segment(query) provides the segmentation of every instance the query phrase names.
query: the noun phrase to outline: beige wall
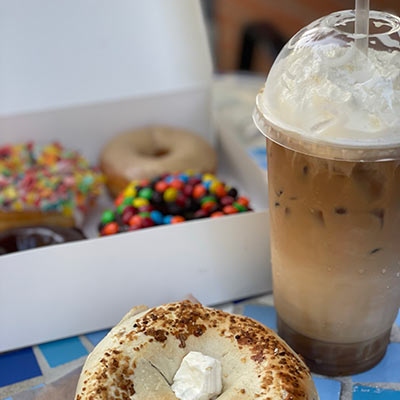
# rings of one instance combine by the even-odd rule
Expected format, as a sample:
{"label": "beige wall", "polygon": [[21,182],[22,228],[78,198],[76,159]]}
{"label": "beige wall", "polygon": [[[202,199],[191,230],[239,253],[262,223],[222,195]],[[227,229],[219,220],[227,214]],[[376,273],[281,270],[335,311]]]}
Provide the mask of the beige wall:
{"label": "beige wall", "polygon": [[[241,43],[241,33],[244,26],[255,21],[268,21],[281,33],[284,38],[288,39],[302,27],[322,16],[338,10],[354,8],[354,0],[216,0],[214,5],[216,29],[215,34],[216,45],[215,43],[217,69],[221,71],[229,71],[237,69]],[[371,8],[385,10],[400,14],[400,0],[371,0]],[[268,66],[272,61],[264,52],[256,51],[253,61],[253,70],[264,74]]]}

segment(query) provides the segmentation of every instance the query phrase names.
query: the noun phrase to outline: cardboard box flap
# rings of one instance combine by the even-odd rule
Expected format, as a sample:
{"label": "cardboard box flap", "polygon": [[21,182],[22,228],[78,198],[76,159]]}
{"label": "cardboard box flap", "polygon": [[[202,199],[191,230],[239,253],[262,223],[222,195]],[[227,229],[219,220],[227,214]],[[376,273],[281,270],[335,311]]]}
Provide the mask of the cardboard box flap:
{"label": "cardboard box flap", "polygon": [[168,92],[209,82],[212,68],[205,29],[199,2],[183,0],[149,0],[143,1],[121,0],[73,0],[58,2],[51,0],[4,0],[0,4],[0,116],[52,109]]}

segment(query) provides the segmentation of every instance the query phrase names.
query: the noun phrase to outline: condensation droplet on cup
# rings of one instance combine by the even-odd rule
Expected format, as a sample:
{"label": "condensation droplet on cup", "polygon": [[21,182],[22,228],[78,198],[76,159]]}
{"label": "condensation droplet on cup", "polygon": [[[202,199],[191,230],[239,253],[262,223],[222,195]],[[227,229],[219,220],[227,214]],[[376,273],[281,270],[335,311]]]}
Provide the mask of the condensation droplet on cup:
{"label": "condensation droplet on cup", "polygon": [[385,269],[384,267],[381,272],[383,273],[381,274],[385,274],[387,271],[386,267]]}
{"label": "condensation droplet on cup", "polygon": [[365,273],[365,269],[359,269],[358,273],[359,271],[359,274],[364,274]]}
{"label": "condensation droplet on cup", "polygon": [[400,272],[397,272],[396,275],[397,278],[400,278]]}
{"label": "condensation droplet on cup", "polygon": [[391,289],[390,288],[389,284],[388,286],[386,286],[387,289]]}

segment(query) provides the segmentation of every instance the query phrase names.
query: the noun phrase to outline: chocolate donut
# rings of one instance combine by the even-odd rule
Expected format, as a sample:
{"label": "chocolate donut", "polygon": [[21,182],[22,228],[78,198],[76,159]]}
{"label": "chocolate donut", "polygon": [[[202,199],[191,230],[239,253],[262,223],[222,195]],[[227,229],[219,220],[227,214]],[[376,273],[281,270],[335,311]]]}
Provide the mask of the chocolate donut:
{"label": "chocolate donut", "polygon": [[207,172],[215,173],[217,165],[217,156],[215,150],[203,139],[197,135],[185,130],[163,126],[151,126],[125,133],[115,137],[105,147],[101,155],[100,167],[107,178],[106,182],[110,192],[115,197],[133,180],[151,179],[162,174],[191,169],[203,173]]}
{"label": "chocolate donut", "polygon": [[49,245],[85,239],[85,237],[81,231],[75,228],[69,228],[53,226],[29,226],[25,227],[19,227],[0,232],[0,255],[26,250]]}

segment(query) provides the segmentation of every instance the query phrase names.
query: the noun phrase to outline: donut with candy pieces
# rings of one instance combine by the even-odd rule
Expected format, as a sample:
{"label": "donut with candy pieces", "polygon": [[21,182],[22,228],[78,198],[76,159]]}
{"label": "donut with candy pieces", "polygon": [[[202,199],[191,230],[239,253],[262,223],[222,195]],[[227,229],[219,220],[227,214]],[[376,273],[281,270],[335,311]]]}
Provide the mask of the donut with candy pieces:
{"label": "donut with candy pieces", "polygon": [[50,225],[75,226],[77,214],[86,214],[102,191],[104,178],[98,168],[91,166],[87,160],[76,151],[67,149],[57,142],[51,143],[42,146],[31,142],[0,146],[0,231],[18,226],[52,224]]}
{"label": "donut with candy pieces", "polygon": [[103,236],[165,224],[175,224],[191,220],[209,217],[214,218],[240,213],[252,210],[247,198],[239,195],[236,189],[227,185],[211,174],[198,174],[190,171],[183,173],[165,174],[152,180],[132,181],[115,200],[115,209],[104,211],[98,228],[99,234]]}

